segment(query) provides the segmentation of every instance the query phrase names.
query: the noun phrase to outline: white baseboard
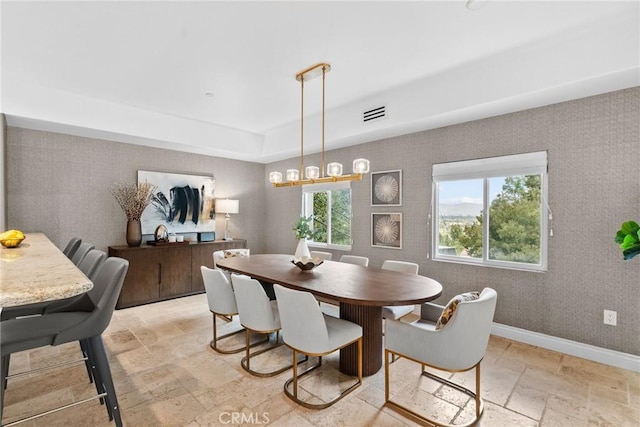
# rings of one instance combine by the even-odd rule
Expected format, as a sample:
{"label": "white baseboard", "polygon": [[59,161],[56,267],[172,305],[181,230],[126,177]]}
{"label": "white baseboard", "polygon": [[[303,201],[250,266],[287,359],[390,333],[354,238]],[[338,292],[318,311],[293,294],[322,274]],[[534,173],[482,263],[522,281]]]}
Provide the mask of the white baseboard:
{"label": "white baseboard", "polygon": [[547,335],[518,328],[506,325],[494,323],[492,329],[492,334],[501,337],[547,349],[586,359],[624,369],[636,372],[640,372],[640,356],[607,349]]}

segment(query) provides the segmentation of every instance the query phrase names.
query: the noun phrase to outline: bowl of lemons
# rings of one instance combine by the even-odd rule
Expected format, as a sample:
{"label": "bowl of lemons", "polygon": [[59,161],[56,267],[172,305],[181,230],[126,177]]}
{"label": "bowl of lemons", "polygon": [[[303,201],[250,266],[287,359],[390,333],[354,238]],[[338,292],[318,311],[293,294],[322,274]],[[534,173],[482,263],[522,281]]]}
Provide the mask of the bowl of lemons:
{"label": "bowl of lemons", "polygon": [[7,248],[15,248],[19,246],[25,238],[25,236],[23,232],[19,230],[8,230],[0,234],[0,244]]}

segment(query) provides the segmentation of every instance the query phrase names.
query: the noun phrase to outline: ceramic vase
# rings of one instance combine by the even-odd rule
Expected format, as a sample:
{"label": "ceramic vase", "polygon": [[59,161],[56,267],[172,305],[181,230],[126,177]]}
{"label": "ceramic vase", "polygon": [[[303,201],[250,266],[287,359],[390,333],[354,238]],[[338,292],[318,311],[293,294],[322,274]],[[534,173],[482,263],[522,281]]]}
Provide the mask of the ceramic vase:
{"label": "ceramic vase", "polygon": [[142,241],[141,224],[139,220],[131,220],[127,222],[126,235],[126,239],[128,247],[135,247],[140,246]]}
{"label": "ceramic vase", "polygon": [[306,239],[302,238],[304,239],[299,239],[297,247],[295,253],[295,257],[299,258],[306,257],[310,257],[310,253],[309,248],[308,248]]}

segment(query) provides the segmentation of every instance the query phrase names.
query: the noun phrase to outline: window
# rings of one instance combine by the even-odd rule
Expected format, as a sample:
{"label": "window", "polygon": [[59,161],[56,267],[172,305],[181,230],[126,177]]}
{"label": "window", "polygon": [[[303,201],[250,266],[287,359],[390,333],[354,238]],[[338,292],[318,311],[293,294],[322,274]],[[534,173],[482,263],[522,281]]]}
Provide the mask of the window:
{"label": "window", "polygon": [[547,216],[549,212],[546,202],[547,180],[547,152],[524,154],[433,165],[433,240],[433,256],[435,260],[526,270],[546,271],[547,225]]}
{"label": "window", "polygon": [[329,248],[350,250],[352,241],[351,223],[352,213],[352,204],[350,182],[339,182],[337,183],[306,185],[302,187],[302,215],[306,217],[313,215],[313,228],[321,231],[321,237],[315,241],[309,243],[310,246],[321,246]]}

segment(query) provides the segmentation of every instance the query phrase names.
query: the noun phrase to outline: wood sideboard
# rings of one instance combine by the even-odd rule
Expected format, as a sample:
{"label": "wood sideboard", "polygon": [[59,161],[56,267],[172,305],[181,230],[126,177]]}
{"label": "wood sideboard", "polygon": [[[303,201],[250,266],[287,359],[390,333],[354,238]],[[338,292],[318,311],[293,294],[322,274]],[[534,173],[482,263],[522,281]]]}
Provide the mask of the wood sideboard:
{"label": "wood sideboard", "polygon": [[246,248],[246,239],[208,242],[190,242],[183,244],[168,244],[161,246],[142,245],[138,247],[118,246],[109,246],[108,251],[109,255],[127,259],[129,263],[129,268],[117,303],[116,308],[124,308],[204,292],[204,285],[200,269],[203,264],[213,269],[213,251],[240,248]]}

